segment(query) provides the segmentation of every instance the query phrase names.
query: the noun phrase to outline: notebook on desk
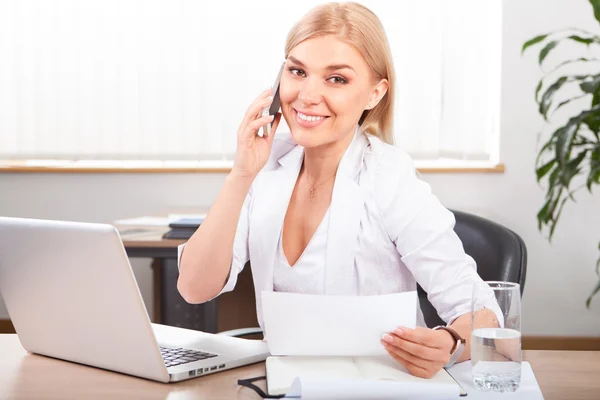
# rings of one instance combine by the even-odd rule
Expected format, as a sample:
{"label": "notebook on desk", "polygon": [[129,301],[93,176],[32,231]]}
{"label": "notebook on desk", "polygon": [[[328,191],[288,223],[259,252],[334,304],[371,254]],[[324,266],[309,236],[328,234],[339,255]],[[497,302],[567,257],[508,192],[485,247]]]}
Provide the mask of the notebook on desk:
{"label": "notebook on desk", "polygon": [[197,229],[204,220],[204,217],[199,217],[197,218],[184,218],[178,219],[169,223],[169,227],[172,229]]}
{"label": "notebook on desk", "polygon": [[175,220],[169,223],[170,230],[163,235],[163,239],[180,239],[187,240],[192,236],[203,221],[205,217],[200,217],[196,218],[183,218]]}
{"label": "notebook on desk", "polygon": [[300,397],[304,400],[317,399],[352,399],[367,398],[390,399],[428,399],[433,400],[454,399],[467,394],[447,371],[443,369],[430,379],[420,378],[412,375],[397,362],[388,356],[366,357],[330,357],[308,356],[273,356],[266,359],[266,370],[268,394],[273,396],[286,394],[286,397]]}

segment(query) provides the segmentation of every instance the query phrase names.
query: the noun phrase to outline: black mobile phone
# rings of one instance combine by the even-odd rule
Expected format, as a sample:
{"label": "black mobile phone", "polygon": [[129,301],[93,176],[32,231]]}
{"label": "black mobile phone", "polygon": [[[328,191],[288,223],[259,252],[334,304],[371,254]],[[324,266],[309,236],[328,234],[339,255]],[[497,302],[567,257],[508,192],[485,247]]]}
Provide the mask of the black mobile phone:
{"label": "black mobile phone", "polygon": [[[280,81],[285,65],[284,61],[281,66],[278,74],[272,88],[273,100],[270,106],[264,108],[261,116],[264,117],[270,115],[275,116],[279,111],[281,105],[280,100],[279,88],[280,86]],[[273,120],[272,122],[264,126],[262,130],[263,131],[259,130],[258,135],[262,137],[271,134],[271,129],[274,122]]]}

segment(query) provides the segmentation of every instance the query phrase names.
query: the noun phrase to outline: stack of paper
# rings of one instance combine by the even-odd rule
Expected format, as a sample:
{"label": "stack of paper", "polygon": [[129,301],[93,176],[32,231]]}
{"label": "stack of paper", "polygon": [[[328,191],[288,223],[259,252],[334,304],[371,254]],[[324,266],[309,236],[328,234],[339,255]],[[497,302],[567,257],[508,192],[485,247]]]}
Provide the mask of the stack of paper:
{"label": "stack of paper", "polygon": [[424,379],[413,376],[396,361],[387,356],[371,357],[320,357],[293,356],[289,357],[268,357],[266,366],[268,391],[270,395],[286,394],[290,397],[300,397],[305,400],[316,399],[422,399],[435,400],[458,399],[461,394],[461,388],[445,370],[441,370],[432,379]]}
{"label": "stack of paper", "polygon": [[285,394],[289,397],[300,397],[304,399],[363,399],[367,398],[390,399],[428,399],[432,400],[455,399],[461,395],[461,388],[444,369],[431,379],[424,379],[413,376],[387,354],[380,342],[382,335],[402,326],[414,329],[416,322],[417,294],[412,292],[373,296],[324,296],[271,292],[262,292],[262,303],[266,337],[270,352],[275,356],[267,359],[267,383],[269,395]]}

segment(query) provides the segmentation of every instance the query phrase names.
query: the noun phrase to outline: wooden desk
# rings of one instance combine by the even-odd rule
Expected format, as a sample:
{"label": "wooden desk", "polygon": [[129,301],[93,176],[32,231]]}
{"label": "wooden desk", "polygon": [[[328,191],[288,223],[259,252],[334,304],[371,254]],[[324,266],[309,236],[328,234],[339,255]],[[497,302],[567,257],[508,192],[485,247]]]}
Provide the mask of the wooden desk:
{"label": "wooden desk", "polygon": [[169,227],[165,227],[129,225],[125,226],[115,225],[119,231],[123,242],[129,255],[133,257],[145,257],[158,258],[162,257],[169,258],[176,258],[177,254],[177,246],[186,242],[185,240],[163,239],[162,236],[169,231]]}
{"label": "wooden desk", "polygon": [[[264,362],[175,384],[163,384],[27,353],[21,346],[16,335],[0,335],[0,398],[19,399],[121,399],[174,399],[181,400],[192,399],[196,400],[209,399],[213,400],[228,399],[260,399],[252,390],[237,386],[237,380],[264,375]],[[537,379],[546,400],[558,399],[597,399],[600,392],[600,352],[582,351],[545,351],[531,350],[524,352],[524,358],[531,363]]]}

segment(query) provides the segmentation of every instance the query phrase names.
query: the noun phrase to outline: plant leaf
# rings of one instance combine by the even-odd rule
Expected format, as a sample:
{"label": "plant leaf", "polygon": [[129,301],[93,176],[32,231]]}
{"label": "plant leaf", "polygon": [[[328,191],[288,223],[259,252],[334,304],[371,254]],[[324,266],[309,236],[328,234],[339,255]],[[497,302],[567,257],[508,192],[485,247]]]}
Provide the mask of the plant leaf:
{"label": "plant leaf", "polygon": [[[576,117],[586,124],[595,135],[597,137],[598,130],[600,130],[600,104],[595,104],[591,109],[583,111]],[[600,94],[600,87],[595,94]]]}
{"label": "plant leaf", "polygon": [[565,188],[568,190],[571,181],[574,176],[578,174],[581,170],[579,166],[586,156],[589,150],[590,149],[583,149],[575,158],[568,161],[565,166],[562,172],[561,177],[561,181]]}
{"label": "plant leaf", "polygon": [[554,48],[558,45],[559,41],[554,40],[550,42],[540,51],[539,56],[539,65],[543,65],[542,64],[544,60]]}
{"label": "plant leaf", "polygon": [[597,143],[595,147],[592,151],[590,159],[590,169],[586,183],[587,188],[591,193],[592,184],[600,184],[600,143]]}
{"label": "plant leaf", "polygon": [[586,183],[589,192],[591,192],[592,183],[593,184],[600,184],[600,165],[596,165],[596,167],[591,169],[588,176]]}
{"label": "plant leaf", "polygon": [[574,137],[579,128],[580,123],[577,117],[572,117],[567,123],[567,124],[560,129],[558,131],[556,146],[555,153],[556,151],[556,157],[561,168],[565,167],[567,156],[569,154]]}
{"label": "plant leaf", "polygon": [[570,118],[568,122],[562,127],[558,129],[553,133],[553,137],[555,137],[556,141],[555,151],[559,166],[563,169],[565,164],[568,160],[568,156],[571,150],[574,138],[582,122],[586,120],[595,121],[600,118],[597,113],[600,113],[600,104],[588,110],[583,111],[576,116]]}
{"label": "plant leaf", "polygon": [[539,182],[555,165],[557,161],[556,159],[552,159],[552,160],[536,170],[537,181]]}
{"label": "plant leaf", "polygon": [[600,0],[589,0],[592,7],[594,11],[594,15],[597,21],[600,22]]}
{"label": "plant leaf", "polygon": [[555,210],[562,193],[563,189],[564,188],[560,187],[558,189],[558,194],[554,196],[554,187],[553,189],[550,197],[551,201],[549,206],[548,209],[548,213],[549,217],[548,220],[551,220],[553,214]]}
{"label": "plant leaf", "polygon": [[598,91],[593,94],[592,102],[592,106],[596,106],[596,105],[600,104],[600,92]]}
{"label": "plant leaf", "polygon": [[583,118],[582,122],[595,134],[597,134],[600,130],[600,114],[598,113],[593,113]]}
{"label": "plant leaf", "polygon": [[590,95],[588,94],[590,93],[585,93],[585,94],[571,98],[561,102],[553,111],[552,114],[553,115],[562,107],[565,105],[570,103],[570,102],[578,100],[583,98]]}
{"label": "plant leaf", "polygon": [[594,295],[596,295],[600,290],[600,280],[599,280],[596,286],[593,290],[589,297],[587,298],[586,302],[586,306],[589,310],[591,302],[591,301]]}
{"label": "plant leaf", "polygon": [[548,222],[549,220],[548,214],[548,210],[552,201],[551,199],[548,199],[542,208],[538,213],[537,215],[538,223],[538,230],[540,230],[541,232],[542,226],[542,225]]}
{"label": "plant leaf", "polygon": [[567,38],[583,44],[589,45],[595,42],[597,42],[597,38],[593,37],[589,38],[585,38],[581,36],[577,35],[572,35],[568,37]]}
{"label": "plant leaf", "polygon": [[600,59],[580,57],[581,58],[567,60],[562,62],[552,69],[548,74],[554,73],[562,67],[573,63],[582,62],[600,62]]}
{"label": "plant leaf", "polygon": [[558,79],[551,85],[547,88],[542,97],[539,103],[539,112],[543,115],[546,120],[547,118],[547,113],[552,103],[552,99],[554,95],[569,79],[566,75]]}
{"label": "plant leaf", "polygon": [[562,200],[555,217],[552,220],[552,224],[549,232],[549,236],[548,239],[551,240],[558,222],[564,206],[566,202],[569,198],[569,195]]}
{"label": "plant leaf", "polygon": [[549,34],[544,34],[535,37],[525,42],[522,48],[522,54],[524,53],[527,48],[540,42],[544,40]]}
{"label": "plant leaf", "polygon": [[545,153],[546,152],[551,152],[553,151],[554,143],[554,138],[556,133],[555,131],[549,141],[545,143],[539,151],[537,156],[536,159],[535,164],[536,166],[540,165],[540,159]]}
{"label": "plant leaf", "polygon": [[549,186],[548,191],[549,191],[554,188],[560,172],[560,168],[555,168],[550,175],[548,180],[549,182]]}
{"label": "plant leaf", "polygon": [[[588,46],[594,43],[600,43],[600,37],[593,35],[589,37],[585,37],[580,35],[573,34],[563,37],[559,39],[553,40],[547,43],[542,49],[539,54],[539,64],[541,65],[545,59],[549,54],[558,44],[564,40],[571,40]],[[533,38],[528,41],[523,45],[522,50],[522,55],[527,48],[540,42],[546,39],[551,34],[540,35]]]}
{"label": "plant leaf", "polygon": [[[600,278],[600,255],[596,263],[596,273]],[[598,245],[598,249],[600,252],[600,241]]]}
{"label": "plant leaf", "polygon": [[580,84],[580,87],[583,92],[592,94],[596,92],[600,86],[600,74],[593,76],[591,81],[585,81]]}
{"label": "plant leaf", "polygon": [[538,104],[539,102],[538,97],[539,99],[539,93],[542,88],[543,84],[543,79],[540,79],[540,80],[536,88],[535,95],[535,100]]}

